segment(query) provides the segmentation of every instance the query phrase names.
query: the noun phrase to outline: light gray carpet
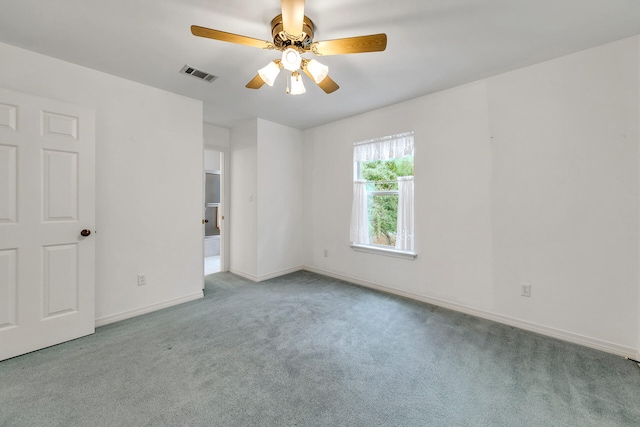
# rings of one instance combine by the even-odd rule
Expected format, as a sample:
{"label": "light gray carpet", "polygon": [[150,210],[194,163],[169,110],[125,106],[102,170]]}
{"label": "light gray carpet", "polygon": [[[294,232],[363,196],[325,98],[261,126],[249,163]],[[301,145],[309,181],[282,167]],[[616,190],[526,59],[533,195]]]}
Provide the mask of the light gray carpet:
{"label": "light gray carpet", "polygon": [[307,272],[300,272],[257,284],[225,272],[207,277],[206,298],[97,329],[97,334],[0,363],[0,426],[599,426],[640,426],[640,370],[637,365],[615,356],[436,307],[383,294]]}

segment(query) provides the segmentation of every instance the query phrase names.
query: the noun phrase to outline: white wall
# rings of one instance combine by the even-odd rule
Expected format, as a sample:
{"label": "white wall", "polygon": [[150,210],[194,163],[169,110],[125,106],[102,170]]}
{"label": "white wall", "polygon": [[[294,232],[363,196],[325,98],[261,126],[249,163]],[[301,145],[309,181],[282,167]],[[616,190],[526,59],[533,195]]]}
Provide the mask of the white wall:
{"label": "white wall", "polygon": [[[639,190],[639,39],[635,37],[305,131],[305,217],[306,265],[312,270],[377,287],[617,353],[632,354],[638,350]],[[349,247],[349,223],[352,192],[352,142],[411,130],[415,131],[416,250],[419,258],[411,261],[352,251]],[[532,298],[520,297],[520,282],[532,283]]]}
{"label": "white wall", "polygon": [[257,120],[250,120],[230,130],[230,203],[229,216],[226,220],[230,231],[230,271],[248,278],[255,279],[258,273],[257,266],[257,210],[256,206],[258,186],[257,167],[257,131]]}
{"label": "white wall", "polygon": [[302,265],[303,183],[302,179],[303,157],[301,131],[256,118],[244,123],[231,130],[231,208],[230,212],[231,234],[231,252],[230,271],[255,281],[259,281],[300,269]]}
{"label": "white wall", "polygon": [[[502,313],[637,349],[638,286],[638,38],[632,38],[489,79],[489,97],[494,165],[493,171],[494,249],[496,306]],[[512,284],[522,280],[531,281],[535,293],[530,301],[509,295]]]}
{"label": "white wall", "polygon": [[217,148],[222,151],[229,148],[230,140],[230,129],[220,127],[206,123],[205,122],[203,126],[204,138],[204,146],[211,148]]}
{"label": "white wall", "polygon": [[303,264],[302,250],[303,184],[302,176],[303,172],[302,131],[259,119],[258,124],[258,227],[257,247],[258,251],[258,279],[276,276],[288,272],[300,269]]}
{"label": "white wall", "polygon": [[[201,290],[203,278],[201,228],[203,138],[201,102],[4,44],[0,43],[0,86],[87,106],[96,109],[96,314],[99,325],[145,311],[202,296]],[[137,273],[147,274],[147,286],[137,287]]]}

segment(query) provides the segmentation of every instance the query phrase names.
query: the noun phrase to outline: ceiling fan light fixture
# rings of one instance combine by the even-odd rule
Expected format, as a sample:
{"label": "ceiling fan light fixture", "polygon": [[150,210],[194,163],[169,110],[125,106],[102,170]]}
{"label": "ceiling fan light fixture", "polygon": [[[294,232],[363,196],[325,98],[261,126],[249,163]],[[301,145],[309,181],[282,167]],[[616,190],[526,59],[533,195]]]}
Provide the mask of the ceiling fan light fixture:
{"label": "ceiling fan light fixture", "polygon": [[288,48],[283,51],[282,58],[282,64],[284,68],[290,71],[296,71],[300,66],[302,59],[298,51],[292,48]]}
{"label": "ceiling fan light fixture", "polygon": [[322,64],[316,60],[312,59],[306,63],[306,67],[309,72],[313,77],[314,80],[317,84],[323,81],[327,77],[328,73],[328,66]]}
{"label": "ceiling fan light fixture", "polygon": [[258,71],[258,73],[264,82],[269,86],[273,86],[274,82],[280,71],[280,68],[276,62],[272,61],[264,67]]}
{"label": "ceiling fan light fixture", "polygon": [[289,93],[292,95],[302,94],[306,92],[306,90],[303,83],[299,73],[295,70],[291,76],[291,88]]}
{"label": "ceiling fan light fixture", "polygon": [[314,41],[314,33],[315,25],[305,14],[305,0],[280,0],[281,13],[271,20],[271,34],[274,41],[267,41],[215,29],[192,25],[191,32],[194,36],[258,48],[265,50],[273,50],[281,52],[281,59],[273,60],[275,64],[268,64],[245,86],[250,89],[258,89],[264,85],[273,86],[280,67],[294,73],[290,82],[288,75],[286,81],[287,93],[291,93],[289,87],[292,82],[294,87],[294,93],[305,93],[304,86],[299,77],[300,69],[328,95],[339,89],[338,85],[328,74],[328,67],[315,61],[302,58],[301,54],[312,53],[316,55],[341,55],[385,51],[387,44],[387,35],[383,33],[321,41]]}

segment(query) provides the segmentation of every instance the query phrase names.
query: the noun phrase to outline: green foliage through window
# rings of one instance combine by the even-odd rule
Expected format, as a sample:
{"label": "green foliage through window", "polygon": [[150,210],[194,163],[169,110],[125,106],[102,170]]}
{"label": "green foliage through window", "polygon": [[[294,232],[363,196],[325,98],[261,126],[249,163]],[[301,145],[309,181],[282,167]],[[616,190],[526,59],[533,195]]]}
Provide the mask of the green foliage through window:
{"label": "green foliage through window", "polygon": [[367,181],[367,191],[369,195],[368,209],[369,219],[369,231],[371,243],[391,246],[395,246],[397,222],[398,196],[398,185],[395,178],[405,176],[412,176],[414,172],[413,161],[413,155],[386,161],[371,161],[359,163],[359,178]]}

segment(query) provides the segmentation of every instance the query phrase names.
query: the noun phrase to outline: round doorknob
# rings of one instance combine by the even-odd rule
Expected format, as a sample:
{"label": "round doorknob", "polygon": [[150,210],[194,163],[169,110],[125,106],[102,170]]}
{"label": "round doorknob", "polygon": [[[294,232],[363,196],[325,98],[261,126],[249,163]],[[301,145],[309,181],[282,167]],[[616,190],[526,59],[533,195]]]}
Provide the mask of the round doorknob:
{"label": "round doorknob", "polygon": [[210,221],[207,219],[205,219],[205,223],[208,223]]}
{"label": "round doorknob", "polygon": [[85,230],[82,230],[80,234],[85,237],[90,235],[91,233],[92,232],[88,229],[83,229]]}

